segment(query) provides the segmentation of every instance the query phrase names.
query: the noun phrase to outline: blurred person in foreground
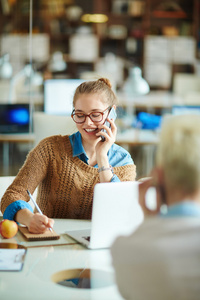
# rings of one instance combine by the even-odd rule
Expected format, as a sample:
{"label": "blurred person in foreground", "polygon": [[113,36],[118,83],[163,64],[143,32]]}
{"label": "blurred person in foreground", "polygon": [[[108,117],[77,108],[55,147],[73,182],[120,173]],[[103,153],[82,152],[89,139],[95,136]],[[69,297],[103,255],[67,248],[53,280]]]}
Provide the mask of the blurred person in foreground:
{"label": "blurred person in foreground", "polygon": [[[125,299],[144,300],[146,299],[151,300],[200,300],[200,116],[194,115],[182,115],[178,116],[170,116],[165,118],[162,125],[156,160],[156,166],[152,172],[152,177],[139,185],[139,200],[146,217],[144,223],[131,235],[118,237],[112,246],[111,251],[116,277],[117,284],[121,294]],[[148,209],[145,194],[152,185],[155,189],[157,194],[156,201],[156,209],[152,210]]]}

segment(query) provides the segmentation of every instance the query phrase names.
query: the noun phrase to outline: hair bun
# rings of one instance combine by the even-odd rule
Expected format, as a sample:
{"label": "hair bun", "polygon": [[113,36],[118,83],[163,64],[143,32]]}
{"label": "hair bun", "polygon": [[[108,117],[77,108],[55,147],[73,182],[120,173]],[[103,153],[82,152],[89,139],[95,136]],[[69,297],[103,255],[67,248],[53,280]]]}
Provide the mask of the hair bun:
{"label": "hair bun", "polygon": [[110,88],[112,88],[112,85],[109,79],[105,78],[101,77],[103,78],[99,78],[98,81],[100,81],[104,83]]}

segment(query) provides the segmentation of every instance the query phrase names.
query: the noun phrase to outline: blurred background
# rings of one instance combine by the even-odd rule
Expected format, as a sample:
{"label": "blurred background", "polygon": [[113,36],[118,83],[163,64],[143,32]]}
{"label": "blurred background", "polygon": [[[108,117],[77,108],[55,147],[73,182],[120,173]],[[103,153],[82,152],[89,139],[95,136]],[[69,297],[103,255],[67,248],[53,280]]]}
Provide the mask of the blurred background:
{"label": "blurred background", "polygon": [[[68,123],[57,129],[56,126],[64,116],[69,118],[72,110],[72,98],[75,88],[84,80],[96,79],[100,76],[108,77],[111,81],[119,100],[117,124],[118,128],[117,143],[123,146],[129,150],[137,166],[138,178],[148,175],[154,163],[154,155],[156,146],[159,139],[159,129],[164,116],[170,114],[177,114],[189,112],[200,114],[200,0],[176,0],[172,1],[144,0],[0,0],[0,175],[16,175],[27,154],[37,143],[42,137],[58,133],[70,134],[75,131],[74,124]],[[53,122],[54,117],[59,117]]]}

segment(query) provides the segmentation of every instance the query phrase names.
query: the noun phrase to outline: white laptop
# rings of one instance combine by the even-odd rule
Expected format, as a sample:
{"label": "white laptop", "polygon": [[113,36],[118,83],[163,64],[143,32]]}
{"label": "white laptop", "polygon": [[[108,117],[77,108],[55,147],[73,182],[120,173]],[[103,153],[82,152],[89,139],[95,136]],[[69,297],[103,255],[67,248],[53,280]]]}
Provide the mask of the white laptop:
{"label": "white laptop", "polygon": [[65,233],[77,241],[90,249],[109,248],[118,235],[127,235],[133,232],[143,221],[143,213],[141,208],[138,203],[138,182],[128,181],[130,182],[104,183],[99,183],[95,185],[94,191],[91,226],[90,230],[84,230],[66,231]]}

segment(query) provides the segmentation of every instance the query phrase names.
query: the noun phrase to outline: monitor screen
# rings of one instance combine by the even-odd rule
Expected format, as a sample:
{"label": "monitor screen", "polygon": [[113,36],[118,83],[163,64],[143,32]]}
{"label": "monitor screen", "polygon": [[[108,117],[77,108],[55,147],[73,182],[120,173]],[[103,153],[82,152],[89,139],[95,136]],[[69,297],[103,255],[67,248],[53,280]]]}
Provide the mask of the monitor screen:
{"label": "monitor screen", "polygon": [[172,115],[189,114],[200,114],[200,106],[194,105],[175,105],[173,106],[172,107]]}
{"label": "monitor screen", "polygon": [[49,114],[62,115],[71,115],[72,110],[73,106],[72,104],[73,100],[73,97],[75,90],[84,80],[78,79],[49,79],[44,82],[44,112]]}
{"label": "monitor screen", "polygon": [[0,132],[1,134],[14,133],[28,133],[29,131],[30,117],[30,113],[29,104],[0,104]]}

